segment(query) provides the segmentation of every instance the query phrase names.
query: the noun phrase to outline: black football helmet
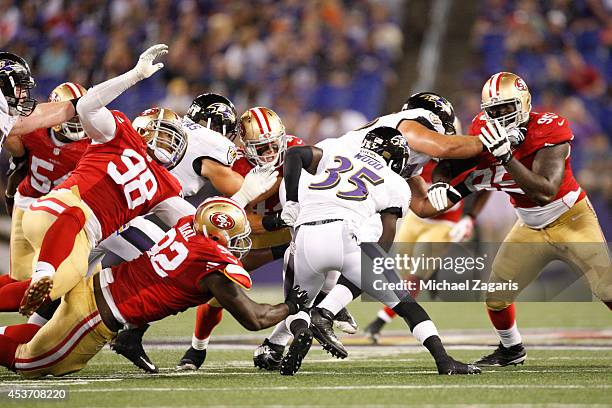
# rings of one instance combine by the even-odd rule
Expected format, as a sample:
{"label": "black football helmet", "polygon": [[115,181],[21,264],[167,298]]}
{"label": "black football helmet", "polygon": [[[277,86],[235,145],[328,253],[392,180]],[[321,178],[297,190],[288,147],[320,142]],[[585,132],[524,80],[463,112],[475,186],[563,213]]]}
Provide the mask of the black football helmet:
{"label": "black football helmet", "polygon": [[456,134],[456,130],[454,125],[455,117],[453,106],[447,99],[433,92],[420,92],[409,97],[407,101],[403,104],[402,110],[415,109],[419,108],[427,110],[435,114],[441,121],[446,134]]}
{"label": "black football helmet", "polygon": [[232,140],[237,136],[237,112],[232,102],[228,99],[220,95],[212,93],[206,93],[200,95],[194,99],[187,113],[187,117],[203,126],[215,131]]}
{"label": "black football helmet", "polygon": [[372,129],[367,133],[362,142],[361,148],[371,151],[381,156],[386,162],[392,171],[401,175],[406,167],[408,162],[410,150],[405,138],[397,129],[390,127],[383,126]]}
{"label": "black football helmet", "polygon": [[36,100],[30,97],[30,89],[36,86],[29,67],[26,61],[17,55],[9,52],[0,52],[0,88],[7,102],[9,109],[9,114],[13,116],[21,115],[28,116],[34,111],[36,104]]}

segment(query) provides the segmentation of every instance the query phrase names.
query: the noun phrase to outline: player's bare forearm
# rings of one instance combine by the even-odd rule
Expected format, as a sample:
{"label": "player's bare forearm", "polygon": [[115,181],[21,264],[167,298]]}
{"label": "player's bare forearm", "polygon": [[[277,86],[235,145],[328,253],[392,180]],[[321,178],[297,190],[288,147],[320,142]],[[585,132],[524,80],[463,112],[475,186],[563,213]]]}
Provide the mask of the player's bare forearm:
{"label": "player's bare forearm", "polygon": [[399,218],[396,214],[387,212],[383,212],[381,215],[381,219],[383,230],[378,242],[382,249],[388,252],[391,248],[393,244],[395,238],[396,232],[396,226],[398,218]]}
{"label": "player's bare forearm", "polygon": [[262,221],[263,217],[259,214],[255,213],[247,213],[247,218],[251,227],[251,235],[256,235],[268,233],[268,232],[263,226]]}
{"label": "player's bare forearm", "polygon": [[449,183],[453,179],[458,176],[462,173],[470,169],[475,168],[477,164],[473,158],[472,159],[456,160],[441,160],[436,166],[433,171],[432,176],[432,183],[440,182],[444,182]]}
{"label": "player's bare forearm", "polygon": [[248,330],[253,331],[261,330],[272,326],[285,319],[289,314],[289,308],[287,304],[283,303],[276,305],[262,304],[252,301],[238,285],[219,273],[214,273],[205,276],[200,283],[204,290],[208,290],[227,311],[244,327]]}
{"label": "player's bare forearm", "polygon": [[203,159],[201,165],[201,175],[209,180],[217,191],[226,197],[230,197],[238,191],[245,179],[239,174],[231,169],[231,168],[213,160],[207,159]]}
{"label": "player's bare forearm", "polygon": [[49,128],[60,124],[69,120],[76,115],[76,111],[72,101],[63,101],[59,102],[51,102],[38,104],[33,113],[29,116],[20,116],[9,134],[17,136],[26,134],[38,129],[45,128]]}
{"label": "player's bare forearm", "polygon": [[437,215],[444,211],[437,211],[431,204],[427,196],[427,184],[421,176],[415,176],[407,179],[412,195],[410,205],[410,209],[413,213],[422,218],[428,218]]}
{"label": "player's bare forearm", "polygon": [[530,199],[539,205],[544,205],[550,203],[558,193],[564,175],[565,165],[565,160],[569,153],[569,144],[565,143],[564,144],[542,148],[537,152],[532,165],[532,170],[529,169],[519,161],[513,158],[505,165],[507,171]]}
{"label": "player's bare forearm", "polygon": [[2,145],[2,149],[8,151],[12,157],[16,158],[24,156],[26,153],[25,147],[21,139],[21,136],[17,135],[11,133],[6,139]]}
{"label": "player's bare forearm", "polygon": [[286,189],[286,195],[287,201],[298,201],[298,191],[300,178],[302,169],[306,169],[309,173],[314,174],[321,159],[322,155],[322,150],[313,146],[296,146],[287,151],[285,159],[284,170],[284,178]]}
{"label": "player's bare forearm", "polygon": [[463,213],[470,216],[474,219],[477,218],[480,213],[485,206],[488,200],[491,195],[491,192],[487,190],[481,190],[476,193],[476,196],[468,207],[467,203]]}
{"label": "player's bare forearm", "polygon": [[403,120],[397,129],[404,135],[411,149],[428,155],[435,158],[454,159],[464,159],[476,156],[481,153],[483,149],[483,145],[477,137],[467,136],[444,135],[431,130],[415,121],[409,120]]}

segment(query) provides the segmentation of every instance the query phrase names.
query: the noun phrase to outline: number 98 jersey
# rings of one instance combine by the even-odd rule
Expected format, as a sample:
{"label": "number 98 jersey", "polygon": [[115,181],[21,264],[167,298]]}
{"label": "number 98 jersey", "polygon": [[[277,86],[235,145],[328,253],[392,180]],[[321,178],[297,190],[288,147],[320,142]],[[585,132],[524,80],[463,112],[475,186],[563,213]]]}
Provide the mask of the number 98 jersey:
{"label": "number 98 jersey", "polygon": [[323,149],[323,156],[318,166],[316,174],[312,177],[300,198],[300,210],[296,225],[330,219],[341,219],[353,222],[359,226],[373,215],[388,209],[396,209],[400,217],[406,214],[410,203],[411,193],[407,182],[400,176],[389,168],[381,157],[366,150],[346,149],[340,139],[328,139],[318,145]]}

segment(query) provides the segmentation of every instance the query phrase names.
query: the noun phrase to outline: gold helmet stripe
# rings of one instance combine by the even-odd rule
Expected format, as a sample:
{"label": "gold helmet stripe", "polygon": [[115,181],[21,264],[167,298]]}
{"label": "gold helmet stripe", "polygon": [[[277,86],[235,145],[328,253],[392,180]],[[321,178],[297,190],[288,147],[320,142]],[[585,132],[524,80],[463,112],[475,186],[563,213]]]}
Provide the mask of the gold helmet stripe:
{"label": "gold helmet stripe", "polygon": [[77,98],[83,96],[83,94],[81,91],[74,83],[70,82],[66,82],[65,84],[71,92],[73,94],[74,98]]}
{"label": "gold helmet stripe", "polygon": [[[272,130],[266,115],[264,111],[261,108],[257,107],[258,108],[254,108],[250,109],[250,111],[254,116],[259,126],[261,134],[263,134],[270,133]],[[264,125],[265,122],[265,127]]]}

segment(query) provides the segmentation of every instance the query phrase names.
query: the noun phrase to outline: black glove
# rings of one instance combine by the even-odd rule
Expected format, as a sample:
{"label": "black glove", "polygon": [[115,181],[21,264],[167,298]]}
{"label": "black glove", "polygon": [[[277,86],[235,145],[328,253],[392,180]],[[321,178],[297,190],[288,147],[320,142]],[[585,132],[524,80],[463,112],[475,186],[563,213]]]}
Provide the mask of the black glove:
{"label": "black glove", "polygon": [[289,308],[289,315],[292,315],[306,309],[306,305],[308,301],[308,296],[306,290],[301,290],[298,284],[289,291],[286,297],[285,303]]}
{"label": "black glove", "polygon": [[262,217],[262,224],[263,228],[267,231],[276,231],[285,227],[288,225],[282,220],[280,211],[272,214],[266,215]]}
{"label": "black glove", "polygon": [[13,196],[9,196],[5,194],[5,204],[7,213],[9,216],[13,216],[12,215],[14,204],[14,198]]}

